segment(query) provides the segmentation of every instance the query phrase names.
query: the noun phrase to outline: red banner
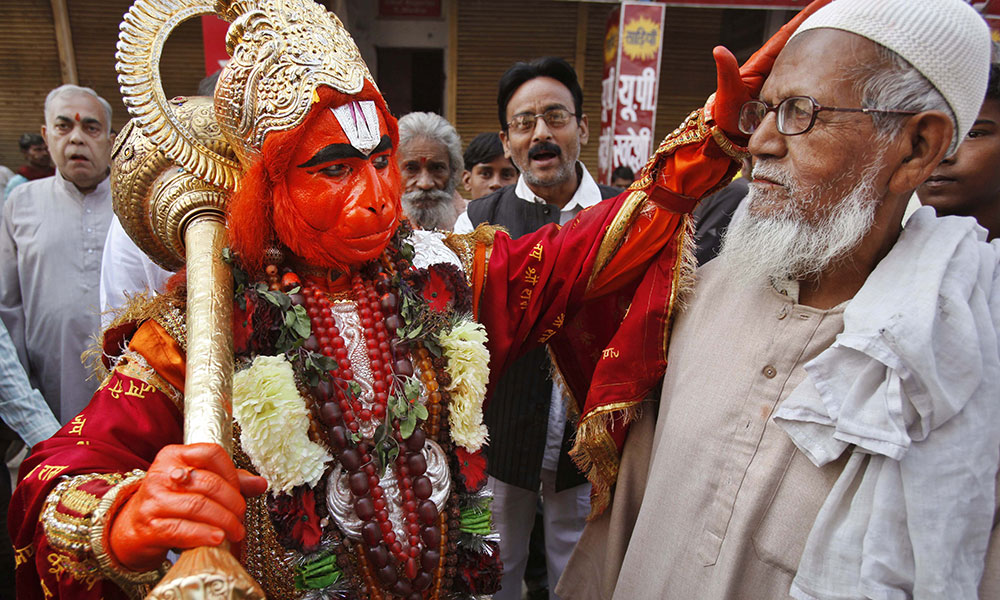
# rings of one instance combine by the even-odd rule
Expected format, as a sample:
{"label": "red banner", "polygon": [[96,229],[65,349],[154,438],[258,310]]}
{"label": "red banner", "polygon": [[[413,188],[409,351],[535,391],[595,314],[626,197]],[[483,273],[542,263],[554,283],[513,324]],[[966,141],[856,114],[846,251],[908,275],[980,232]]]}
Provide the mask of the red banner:
{"label": "red banner", "polygon": [[203,15],[201,19],[203,43],[205,60],[205,75],[209,76],[220,70],[230,58],[226,51],[225,41],[229,23],[214,15]]}
{"label": "red banner", "polygon": [[[670,6],[683,6],[729,8],[795,9],[804,8],[812,0],[652,0],[658,3]],[[971,0],[971,5],[991,22],[1000,19],[1000,0]]]}
{"label": "red banner", "polygon": [[658,3],[640,3],[625,2],[608,17],[604,47],[604,68],[602,82],[601,133],[599,139],[599,182],[610,184],[612,170],[620,166],[627,166],[637,175],[654,149],[654,131],[662,49],[664,6]]}
{"label": "red banner", "polygon": [[616,80],[615,76],[619,49],[618,35],[621,17],[621,7],[615,7],[606,19],[605,35],[603,45],[603,59],[601,102],[601,127],[598,142],[598,182],[605,184],[610,184],[610,173],[613,169],[612,162],[613,153],[611,132],[613,128],[613,116],[616,105]]}

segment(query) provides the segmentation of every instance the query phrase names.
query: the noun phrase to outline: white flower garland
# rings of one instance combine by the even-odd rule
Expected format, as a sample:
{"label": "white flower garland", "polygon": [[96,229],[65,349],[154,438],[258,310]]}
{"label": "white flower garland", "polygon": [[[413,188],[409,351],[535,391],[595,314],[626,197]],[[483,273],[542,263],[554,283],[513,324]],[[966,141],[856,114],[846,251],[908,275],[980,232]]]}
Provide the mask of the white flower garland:
{"label": "white flower garland", "polygon": [[241,445],[262,477],[268,481],[272,492],[287,492],[302,483],[314,487],[324,473],[325,464],[333,459],[324,447],[310,440],[308,434],[310,422],[306,405],[296,387],[292,365],[282,356],[258,356],[249,368],[235,374],[233,382],[233,414],[241,429]]}
{"label": "white flower garland", "polygon": [[489,375],[489,353],[486,347],[487,333],[482,324],[466,319],[456,324],[450,331],[440,334],[437,340],[448,360],[448,371],[451,377],[451,384],[447,389],[451,395],[449,422],[452,441],[470,452],[477,452],[488,439],[488,429],[483,423],[483,407]]}

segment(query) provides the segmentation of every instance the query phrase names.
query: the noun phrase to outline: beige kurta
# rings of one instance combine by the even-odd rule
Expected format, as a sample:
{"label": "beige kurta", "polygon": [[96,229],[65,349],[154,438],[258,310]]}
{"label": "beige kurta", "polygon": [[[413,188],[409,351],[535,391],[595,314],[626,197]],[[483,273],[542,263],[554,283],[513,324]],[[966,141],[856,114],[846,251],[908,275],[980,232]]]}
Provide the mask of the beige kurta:
{"label": "beige kurta", "polygon": [[770,418],[779,403],[806,377],[802,366],[829,346],[843,327],[843,307],[825,311],[797,304],[765,283],[755,289],[741,288],[728,281],[724,259],[716,259],[699,271],[699,280],[689,308],[676,320],[669,352],[670,358],[658,410],[651,404],[629,434],[612,507],[586,529],[557,589],[563,599],[747,599],[786,598],[815,516],[845,464],[846,456],[819,469],[813,465]]}

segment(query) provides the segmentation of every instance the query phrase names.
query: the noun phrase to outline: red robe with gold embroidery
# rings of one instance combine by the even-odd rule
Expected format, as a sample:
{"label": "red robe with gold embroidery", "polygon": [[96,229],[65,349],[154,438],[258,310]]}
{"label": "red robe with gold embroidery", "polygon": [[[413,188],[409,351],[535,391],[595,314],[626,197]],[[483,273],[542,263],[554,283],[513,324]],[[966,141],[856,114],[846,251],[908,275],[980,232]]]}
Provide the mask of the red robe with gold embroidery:
{"label": "red robe with gold embroidery", "polygon": [[[651,160],[651,175],[659,174],[660,186],[647,188],[654,205],[643,202],[644,195],[625,193],[585,210],[564,227],[550,226],[513,241],[500,232],[491,247],[477,245],[469,279],[475,293],[477,317],[488,330],[492,382],[519,355],[537,344],[548,343],[572,393],[578,400],[585,424],[592,417],[606,418],[599,435],[588,435],[587,466],[597,494],[609,494],[611,484],[602,478],[615,471],[629,410],[660,380],[665,364],[667,324],[678,290],[691,210],[697,198],[727,182],[735,168],[710,140],[702,139],[679,149],[671,148]],[[134,337],[130,348],[152,365],[166,365],[158,375],[127,355],[79,416],[50,439],[36,446],[20,470],[21,481],[10,504],[8,521],[16,549],[18,596],[21,600],[52,598],[127,598],[94,556],[102,541],[101,516],[116,507],[107,494],[133,470],[145,470],[163,446],[182,442],[182,417],[172,385],[182,388],[176,372],[183,373],[183,362],[162,357],[170,351],[148,334],[139,345]]]}

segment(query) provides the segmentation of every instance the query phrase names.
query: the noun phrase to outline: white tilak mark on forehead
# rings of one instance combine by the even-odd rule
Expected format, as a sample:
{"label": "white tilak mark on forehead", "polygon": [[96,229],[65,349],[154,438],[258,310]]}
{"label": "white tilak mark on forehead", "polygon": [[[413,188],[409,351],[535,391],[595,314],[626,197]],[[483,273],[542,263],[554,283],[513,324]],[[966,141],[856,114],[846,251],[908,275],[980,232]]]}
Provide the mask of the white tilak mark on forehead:
{"label": "white tilak mark on forehead", "polygon": [[343,129],[352,146],[367,155],[380,143],[378,113],[374,101],[354,101],[331,109],[335,117]]}

